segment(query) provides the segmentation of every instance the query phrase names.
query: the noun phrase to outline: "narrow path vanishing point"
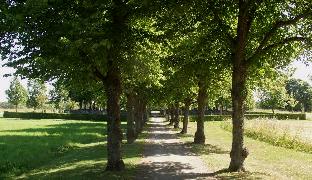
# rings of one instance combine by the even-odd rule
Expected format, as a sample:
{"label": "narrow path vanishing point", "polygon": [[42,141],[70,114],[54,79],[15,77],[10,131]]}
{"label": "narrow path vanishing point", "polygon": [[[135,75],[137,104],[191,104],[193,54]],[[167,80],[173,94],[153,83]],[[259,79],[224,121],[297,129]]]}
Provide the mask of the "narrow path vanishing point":
{"label": "narrow path vanishing point", "polygon": [[152,118],[150,122],[150,126],[148,132],[148,136],[145,143],[144,153],[144,157],[141,163],[136,179],[139,180],[143,179],[158,180],[202,179],[214,179],[211,174],[204,162],[197,156],[188,149],[186,147],[177,136],[177,132],[171,131],[169,127],[165,127],[167,122],[164,122],[164,118]]}

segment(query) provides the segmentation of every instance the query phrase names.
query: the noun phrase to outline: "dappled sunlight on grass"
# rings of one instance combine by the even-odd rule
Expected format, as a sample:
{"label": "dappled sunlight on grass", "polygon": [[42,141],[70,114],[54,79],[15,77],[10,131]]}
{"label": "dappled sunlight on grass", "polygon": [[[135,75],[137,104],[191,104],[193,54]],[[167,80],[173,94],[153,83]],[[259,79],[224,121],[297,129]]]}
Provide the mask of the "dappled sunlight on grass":
{"label": "dappled sunlight on grass", "polygon": [[[187,136],[182,138],[190,147],[195,152],[201,156],[210,169],[214,172],[214,176],[219,179],[309,179],[312,175],[312,166],[311,162],[312,158],[312,154],[309,153],[299,152],[295,150],[275,146],[246,137],[245,140],[245,146],[249,149],[250,153],[245,162],[245,167],[248,172],[235,173],[231,173],[224,171],[229,165],[230,161],[230,153],[232,137],[231,132],[226,131],[220,127],[221,122],[205,122],[206,145],[195,145],[191,143],[193,141],[193,137]],[[196,130],[196,123],[191,122],[188,134],[193,135]],[[217,153],[221,151],[222,153]]]}
{"label": "dappled sunlight on grass", "polygon": [[[122,148],[124,155],[124,159],[127,169],[124,173],[115,173],[105,172],[107,150],[106,143],[106,122],[97,122],[66,120],[22,120],[0,119],[0,179],[12,178],[43,179],[58,179],[62,177],[68,179],[84,179],[87,177],[91,179],[102,179],[105,177],[112,179],[126,178],[134,176],[135,168],[140,160],[143,143],[143,139],[139,139],[133,144],[127,144],[123,143]],[[121,127],[125,130],[126,125],[124,122]]]}
{"label": "dappled sunlight on grass", "polygon": [[43,170],[32,173],[29,173],[26,177],[25,175],[20,177],[20,178],[24,178],[36,176],[40,177],[45,176],[49,175],[47,174],[52,174],[59,173],[67,171],[72,170],[79,168],[84,168],[84,169],[89,167],[93,167],[97,165],[102,164],[102,166],[105,162],[105,160],[83,160],[85,161],[81,161],[70,163],[66,163],[62,165],[53,168],[47,169],[43,169]]}

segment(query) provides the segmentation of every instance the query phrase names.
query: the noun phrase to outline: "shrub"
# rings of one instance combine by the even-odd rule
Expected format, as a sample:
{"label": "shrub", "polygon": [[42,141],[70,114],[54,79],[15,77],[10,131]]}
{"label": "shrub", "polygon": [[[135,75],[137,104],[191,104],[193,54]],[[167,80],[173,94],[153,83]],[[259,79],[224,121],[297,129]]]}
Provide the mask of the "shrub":
{"label": "shrub", "polygon": [[[204,121],[225,121],[231,119],[231,115],[207,115],[204,117]],[[190,121],[196,121],[197,117],[198,116],[190,116]]]}
{"label": "shrub", "polygon": [[278,113],[274,114],[272,113],[270,114],[245,114],[246,119],[264,118],[274,118],[280,120],[294,119],[301,120],[306,120],[306,115],[305,113],[297,114],[289,113],[291,114],[282,113]]}
{"label": "shrub", "polygon": [[[94,114],[66,114],[48,113],[43,113],[29,112],[25,113],[19,112],[9,112],[5,111],[3,114],[3,117],[6,118],[12,118],[31,119],[57,119],[76,120],[85,120],[102,121],[106,121],[107,118],[106,115]],[[123,120],[127,119],[126,118],[122,116],[121,119]]]}
{"label": "shrub", "polygon": [[[262,118],[267,118],[272,119],[274,118],[280,120],[294,119],[301,120],[306,120],[306,114],[283,114],[285,113],[279,114],[274,114],[270,113],[272,114],[245,114],[245,118],[249,120],[251,119]],[[231,119],[231,115],[205,115],[205,117],[204,121],[223,121]],[[196,121],[197,117],[198,116],[190,116],[190,121]]]}

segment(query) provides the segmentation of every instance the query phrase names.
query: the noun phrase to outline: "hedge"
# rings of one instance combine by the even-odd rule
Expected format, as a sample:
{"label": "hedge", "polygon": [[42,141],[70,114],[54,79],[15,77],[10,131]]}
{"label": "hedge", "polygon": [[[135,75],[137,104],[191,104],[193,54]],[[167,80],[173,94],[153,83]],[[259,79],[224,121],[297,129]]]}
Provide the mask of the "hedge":
{"label": "hedge", "polygon": [[106,121],[107,118],[106,115],[94,114],[64,114],[50,113],[46,113],[24,112],[9,112],[5,111],[3,114],[3,117],[6,118],[12,118],[31,119],[57,119],[76,120],[85,120],[102,121]]}
{"label": "hedge", "polygon": [[[306,120],[306,115],[305,113],[299,114],[287,114],[283,113],[281,114],[277,113],[279,114],[245,114],[245,118],[249,120],[251,119],[260,118],[275,118],[279,120],[295,119],[300,120]],[[205,121],[222,121],[229,120],[231,119],[231,115],[205,115]],[[197,117],[195,116],[190,116],[190,121],[195,121]]]}
{"label": "hedge", "polygon": [[304,113],[297,114],[291,113],[288,114],[284,113],[279,113],[273,114],[274,113],[270,114],[247,114],[245,115],[246,119],[263,118],[275,118],[279,120],[295,119],[300,120],[306,120],[306,114]]}

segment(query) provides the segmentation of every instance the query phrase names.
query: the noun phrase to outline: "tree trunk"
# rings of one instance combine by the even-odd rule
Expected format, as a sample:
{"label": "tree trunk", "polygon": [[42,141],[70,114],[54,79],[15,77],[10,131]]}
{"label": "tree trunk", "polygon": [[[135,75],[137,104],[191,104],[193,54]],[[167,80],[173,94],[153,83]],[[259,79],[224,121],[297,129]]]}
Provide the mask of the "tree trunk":
{"label": "tree trunk", "polygon": [[144,104],[143,100],[140,100],[140,118],[141,124],[139,133],[140,132],[142,132],[144,124]]}
{"label": "tree trunk", "polygon": [[79,101],[79,110],[82,110],[82,101]]}
{"label": "tree trunk", "polygon": [[166,111],[167,122],[168,120],[170,123],[170,110],[169,107]]}
{"label": "tree trunk", "polygon": [[138,96],[136,96],[135,99],[135,107],[134,105],[135,109],[135,125],[136,139],[141,131],[142,121],[141,105],[141,104],[140,100]]}
{"label": "tree trunk", "polygon": [[192,101],[186,100],[185,101],[185,105],[183,109],[183,127],[181,133],[182,134],[186,134],[187,132],[189,117],[189,110],[191,102]]}
{"label": "tree trunk", "polygon": [[88,110],[91,111],[92,109],[92,101],[89,101],[88,104]]}
{"label": "tree trunk", "polygon": [[16,112],[17,112],[18,107],[17,103],[15,106]]}
{"label": "tree trunk", "polygon": [[132,92],[126,94],[127,98],[127,130],[127,142],[129,143],[133,143],[135,139],[135,135],[134,118],[134,96]]}
{"label": "tree trunk", "polygon": [[119,171],[124,169],[125,167],[124,163],[122,159],[121,150],[121,146],[122,136],[120,114],[120,105],[119,103],[120,99],[121,87],[120,72],[117,67],[113,65],[113,62],[109,62],[108,65],[109,65],[107,75],[106,87],[107,105],[107,143],[108,160],[106,170],[111,171],[115,171],[115,170]]}
{"label": "tree trunk", "polygon": [[84,110],[88,109],[87,108],[87,105],[85,99],[84,101]]}
{"label": "tree trunk", "polygon": [[200,80],[198,84],[199,88],[198,93],[198,100],[197,98],[198,106],[198,111],[197,126],[197,130],[195,134],[194,141],[194,143],[199,144],[205,144],[204,124],[204,120],[205,104],[207,96],[205,82],[201,80]]}
{"label": "tree trunk", "polygon": [[180,103],[176,102],[174,108],[174,128],[179,128],[179,121],[180,123],[179,114],[179,104]]}
{"label": "tree trunk", "polygon": [[143,118],[144,126],[148,120],[148,117],[147,106],[145,102],[141,105],[143,105]]}
{"label": "tree trunk", "polygon": [[233,105],[232,122],[233,126],[232,133],[232,149],[230,154],[231,158],[230,167],[229,165],[229,170],[234,171],[244,171],[244,161],[248,154],[247,155],[247,150],[244,146],[244,136],[243,138],[244,130],[244,110],[243,106],[247,95],[246,86],[245,88],[246,80],[246,68],[242,66],[236,66],[233,71],[232,90],[232,107]]}
{"label": "tree trunk", "polygon": [[170,111],[170,114],[169,125],[173,125],[174,123],[174,108],[171,104],[169,111]]}
{"label": "tree trunk", "polygon": [[271,109],[274,116],[275,112],[273,106]]}
{"label": "tree trunk", "polygon": [[247,95],[246,83],[248,66],[246,59],[246,45],[248,38],[248,33],[250,29],[251,25],[251,20],[249,15],[248,6],[249,1],[239,1],[239,12],[237,30],[237,35],[235,43],[235,47],[232,56],[233,69],[232,74],[232,108],[233,106],[232,121],[233,126],[232,133],[232,148],[230,154],[231,160],[229,168],[230,171],[244,171],[244,161],[248,154],[248,150],[244,146],[244,103],[246,99]]}

